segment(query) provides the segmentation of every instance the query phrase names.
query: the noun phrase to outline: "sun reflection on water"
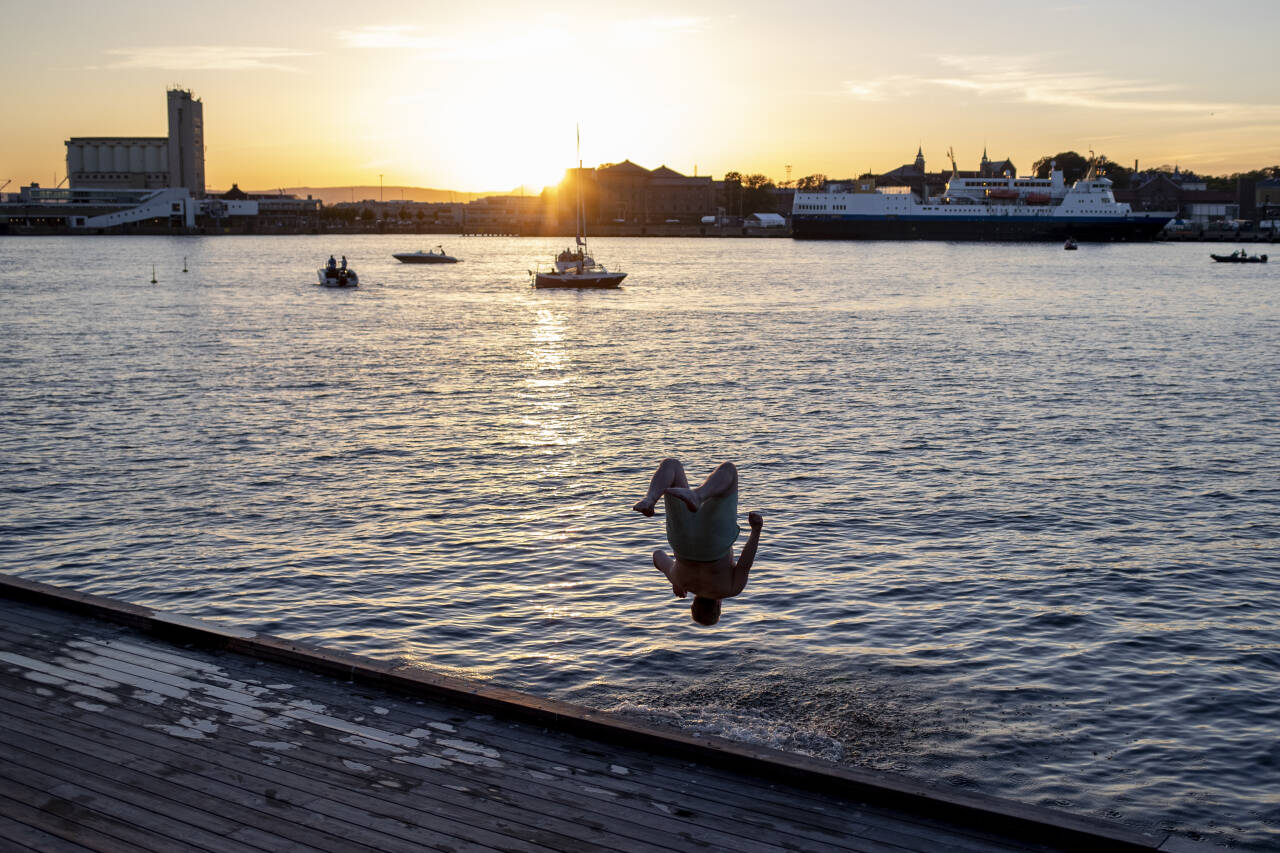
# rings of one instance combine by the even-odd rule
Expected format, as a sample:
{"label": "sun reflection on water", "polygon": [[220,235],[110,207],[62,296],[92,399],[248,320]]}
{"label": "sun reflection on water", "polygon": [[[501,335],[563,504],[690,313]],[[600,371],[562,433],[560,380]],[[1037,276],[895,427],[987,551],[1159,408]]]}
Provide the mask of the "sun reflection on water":
{"label": "sun reflection on water", "polygon": [[572,433],[573,418],[568,414],[574,382],[570,358],[565,341],[565,317],[547,308],[538,308],[530,334],[531,347],[522,366],[527,373],[524,381],[525,391],[521,396],[532,404],[532,411],[520,420],[525,431],[523,441],[528,446],[551,449],[579,444],[581,436]]}

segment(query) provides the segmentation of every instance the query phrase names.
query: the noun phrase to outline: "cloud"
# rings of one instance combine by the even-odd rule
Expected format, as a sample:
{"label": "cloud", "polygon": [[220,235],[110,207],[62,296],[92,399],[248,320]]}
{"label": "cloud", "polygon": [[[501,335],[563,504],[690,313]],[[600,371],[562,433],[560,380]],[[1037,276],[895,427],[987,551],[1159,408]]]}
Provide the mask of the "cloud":
{"label": "cloud", "polygon": [[1022,56],[948,55],[938,59],[945,71],[937,76],[892,77],[846,81],[842,91],[862,100],[879,101],[906,96],[928,87],[968,92],[979,97],[1009,102],[1102,110],[1177,115],[1257,111],[1258,106],[1179,99],[1176,87],[1160,82],[1109,77],[1092,73],[1039,69],[1034,58]]}
{"label": "cloud", "polygon": [[[602,45],[584,44],[573,19],[562,14],[546,13],[516,29],[510,27],[482,32],[428,33],[421,26],[403,25],[371,25],[339,32],[338,40],[346,48],[414,51],[424,54],[423,58],[436,61],[481,61],[497,56],[508,56],[537,51],[541,45],[569,55]],[[602,43],[610,48],[648,46],[700,31],[708,19],[696,16],[672,16],[629,19],[596,25],[597,30],[607,31],[608,36]]]}
{"label": "cloud", "polygon": [[435,36],[421,35],[421,27],[411,26],[366,26],[356,30],[344,30],[338,34],[338,38],[346,47],[360,49],[407,49],[432,50],[447,47],[456,40]]}
{"label": "cloud", "polygon": [[665,18],[659,17],[627,20],[618,24],[617,28],[632,30],[637,28],[656,33],[671,33],[684,34],[700,32],[709,19],[697,16],[674,16]]}
{"label": "cloud", "polygon": [[261,70],[296,71],[298,69],[277,60],[291,59],[313,55],[309,52],[285,48],[241,46],[194,45],[182,46],[111,49],[106,51],[107,55],[121,58],[100,67],[104,70],[124,70],[151,69],[185,71],[228,71]]}
{"label": "cloud", "polygon": [[530,44],[541,40],[556,43],[573,39],[568,31],[549,31],[545,28],[538,31],[519,34],[497,34],[470,35],[426,33],[419,26],[383,26],[371,25],[352,30],[344,30],[338,34],[339,41],[346,48],[364,50],[399,50],[417,54],[419,59],[431,62],[479,62],[496,57],[529,50]]}
{"label": "cloud", "polygon": [[845,81],[842,87],[843,92],[861,100],[878,101],[908,97],[916,94],[921,81],[917,78],[901,75],[894,75],[873,80]]}

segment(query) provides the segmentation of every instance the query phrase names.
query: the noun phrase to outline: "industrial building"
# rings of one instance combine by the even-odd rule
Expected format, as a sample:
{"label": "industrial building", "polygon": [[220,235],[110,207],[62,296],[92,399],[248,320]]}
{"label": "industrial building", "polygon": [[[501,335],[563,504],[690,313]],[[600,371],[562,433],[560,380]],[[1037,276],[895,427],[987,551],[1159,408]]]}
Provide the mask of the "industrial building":
{"label": "industrial building", "polygon": [[176,88],[167,90],[168,135],[163,137],[76,137],[66,140],[66,187],[42,188],[37,184],[22,188],[17,197],[0,204],[0,233],[67,231],[172,230],[195,231],[200,225],[221,231],[227,221],[259,215],[257,200],[206,198],[203,104],[190,90]]}
{"label": "industrial building", "polygon": [[74,137],[66,141],[66,171],[69,187],[73,189],[143,189],[186,188],[195,199],[203,196],[205,175],[203,127],[203,103],[188,90],[171,89],[167,91],[168,131],[167,137]]}

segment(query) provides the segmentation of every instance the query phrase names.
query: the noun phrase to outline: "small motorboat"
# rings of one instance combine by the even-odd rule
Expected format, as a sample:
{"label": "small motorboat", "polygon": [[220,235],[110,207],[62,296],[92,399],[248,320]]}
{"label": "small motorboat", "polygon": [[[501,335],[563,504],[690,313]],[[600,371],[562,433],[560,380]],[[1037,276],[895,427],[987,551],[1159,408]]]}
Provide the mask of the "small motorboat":
{"label": "small motorboat", "polygon": [[1225,263],[1267,263],[1269,257],[1265,254],[1249,256],[1244,250],[1238,250],[1228,255],[1211,254],[1211,258],[1216,262]]}
{"label": "small motorboat", "polygon": [[1077,250],[1078,248],[1076,241],[1071,237],[1067,237],[1064,244],[1064,250]]}
{"label": "small motorboat", "polygon": [[355,270],[348,267],[344,256],[339,266],[332,257],[327,265],[318,269],[319,285],[326,287],[341,288],[358,286],[358,276]]}
{"label": "small motorboat", "polygon": [[424,251],[393,253],[393,257],[403,263],[457,263],[458,259],[445,253],[442,246],[437,246],[438,252],[434,250]]}

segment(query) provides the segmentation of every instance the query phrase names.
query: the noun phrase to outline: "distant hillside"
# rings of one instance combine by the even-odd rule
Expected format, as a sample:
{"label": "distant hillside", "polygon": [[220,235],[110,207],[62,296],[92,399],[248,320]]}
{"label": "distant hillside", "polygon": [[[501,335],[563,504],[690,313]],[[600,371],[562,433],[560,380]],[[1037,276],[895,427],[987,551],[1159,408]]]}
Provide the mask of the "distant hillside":
{"label": "distant hillside", "polygon": [[[282,192],[304,198],[309,195],[313,198],[319,198],[326,205],[365,200],[393,202],[399,200],[436,203],[449,202],[467,202],[484,197],[502,195],[519,195],[519,190],[499,191],[465,192],[416,187],[384,186],[371,186],[309,187],[284,187]],[[256,193],[270,193],[281,192],[281,187],[250,191]]]}

